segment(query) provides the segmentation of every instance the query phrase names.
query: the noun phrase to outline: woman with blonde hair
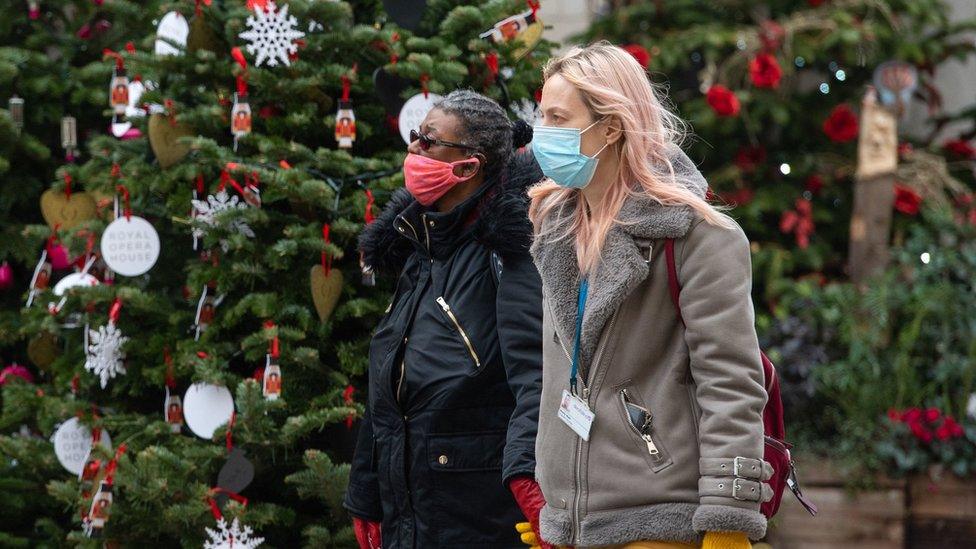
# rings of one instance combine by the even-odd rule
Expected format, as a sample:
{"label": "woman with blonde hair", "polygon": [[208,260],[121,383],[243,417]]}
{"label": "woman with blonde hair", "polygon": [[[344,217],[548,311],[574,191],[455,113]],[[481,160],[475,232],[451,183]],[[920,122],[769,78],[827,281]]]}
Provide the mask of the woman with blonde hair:
{"label": "woman with blonde hair", "polygon": [[[751,259],[748,239],[735,222],[705,201],[707,182],[679,147],[681,121],[663,107],[641,66],[625,50],[600,42],[551,60],[544,70],[541,125],[535,128],[532,149],[547,179],[530,189],[530,215],[536,235],[531,251],[543,281],[543,384],[536,449],[536,475],[546,501],[540,517],[540,535],[546,543],[587,547],[746,549],[765,533],[766,522],[759,505],[772,494],[767,482],[772,468],[763,459],[763,412],[766,396],[751,299]],[[673,260],[680,292],[680,312],[674,307],[668,273],[668,262]]]}

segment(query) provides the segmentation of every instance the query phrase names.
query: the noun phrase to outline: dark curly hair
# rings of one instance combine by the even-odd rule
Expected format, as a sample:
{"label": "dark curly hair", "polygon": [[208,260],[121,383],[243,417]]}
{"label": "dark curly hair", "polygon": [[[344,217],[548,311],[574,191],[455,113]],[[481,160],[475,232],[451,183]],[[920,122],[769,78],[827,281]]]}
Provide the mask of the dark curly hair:
{"label": "dark curly hair", "polygon": [[433,106],[445,113],[456,116],[460,122],[464,142],[476,146],[485,157],[485,173],[487,178],[500,173],[509,163],[515,150],[527,144],[532,138],[532,128],[522,120],[518,120],[514,123],[510,121],[504,109],[495,101],[483,95],[468,89],[462,89],[453,91]]}

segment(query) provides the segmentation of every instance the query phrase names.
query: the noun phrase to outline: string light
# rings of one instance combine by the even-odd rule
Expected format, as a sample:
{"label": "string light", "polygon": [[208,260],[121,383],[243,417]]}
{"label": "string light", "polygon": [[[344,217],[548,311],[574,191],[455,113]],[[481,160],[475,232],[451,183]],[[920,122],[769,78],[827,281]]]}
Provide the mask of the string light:
{"label": "string light", "polygon": [[928,264],[930,263],[931,257],[929,253],[927,252],[923,252],[920,257],[921,262],[924,264]]}
{"label": "string light", "polygon": [[844,81],[846,78],[846,72],[842,69],[835,71],[835,78],[839,81]]}
{"label": "string light", "polygon": [[819,87],[819,91],[824,94],[828,94],[830,90],[830,87],[828,83],[824,82],[822,82]]}
{"label": "string light", "polygon": [[794,64],[798,67],[803,67],[805,64],[805,59],[801,56],[797,56],[794,60]]}
{"label": "string light", "polygon": [[791,166],[787,163],[782,163],[779,168],[782,174],[787,175],[789,175],[791,171]]}

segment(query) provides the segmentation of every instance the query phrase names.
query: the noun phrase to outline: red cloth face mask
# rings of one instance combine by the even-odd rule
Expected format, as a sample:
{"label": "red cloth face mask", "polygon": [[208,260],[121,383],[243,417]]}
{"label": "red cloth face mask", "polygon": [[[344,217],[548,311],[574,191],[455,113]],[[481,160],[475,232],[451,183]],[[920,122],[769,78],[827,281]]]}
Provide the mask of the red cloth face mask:
{"label": "red cloth face mask", "polygon": [[404,162],[404,168],[405,186],[418,202],[425,206],[430,206],[457,184],[473,177],[477,171],[467,176],[456,176],[453,169],[460,165],[480,163],[479,159],[474,157],[450,163],[441,161],[420,155],[409,153]]}

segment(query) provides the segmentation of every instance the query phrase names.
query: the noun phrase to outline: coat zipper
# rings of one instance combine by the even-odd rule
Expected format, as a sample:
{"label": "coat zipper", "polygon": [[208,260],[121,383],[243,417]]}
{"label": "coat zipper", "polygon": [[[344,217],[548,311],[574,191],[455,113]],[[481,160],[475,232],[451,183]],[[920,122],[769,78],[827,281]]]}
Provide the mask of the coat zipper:
{"label": "coat zipper", "polygon": [[466,346],[470,355],[474,361],[477,368],[481,367],[480,359],[473,346],[467,334],[461,326],[454,313],[442,295],[436,299],[437,303],[452,321]]}
{"label": "coat zipper", "polygon": [[[627,421],[627,423],[633,431],[645,441],[648,453],[654,460],[658,459],[659,451],[654,442],[650,434],[651,428],[651,413],[647,409],[629,401],[628,398],[627,388],[622,388],[619,393]],[[628,405],[637,407],[645,413],[645,422],[640,430],[630,421],[627,409]]]}
{"label": "coat zipper", "polygon": [[[574,502],[572,518],[572,535],[575,545],[579,545],[581,541],[580,536],[580,511],[582,482],[582,466],[581,468],[583,440],[579,437],[576,437],[576,457],[575,472],[576,488],[574,496]],[[593,367],[588,373],[587,378],[584,382],[581,390],[581,394],[588,407],[590,407],[589,396],[589,381],[593,379],[598,368],[599,362],[602,357],[604,348],[600,346],[595,354],[595,359],[593,363]],[[609,340],[617,318],[616,311],[612,316],[607,331],[607,342]]]}

